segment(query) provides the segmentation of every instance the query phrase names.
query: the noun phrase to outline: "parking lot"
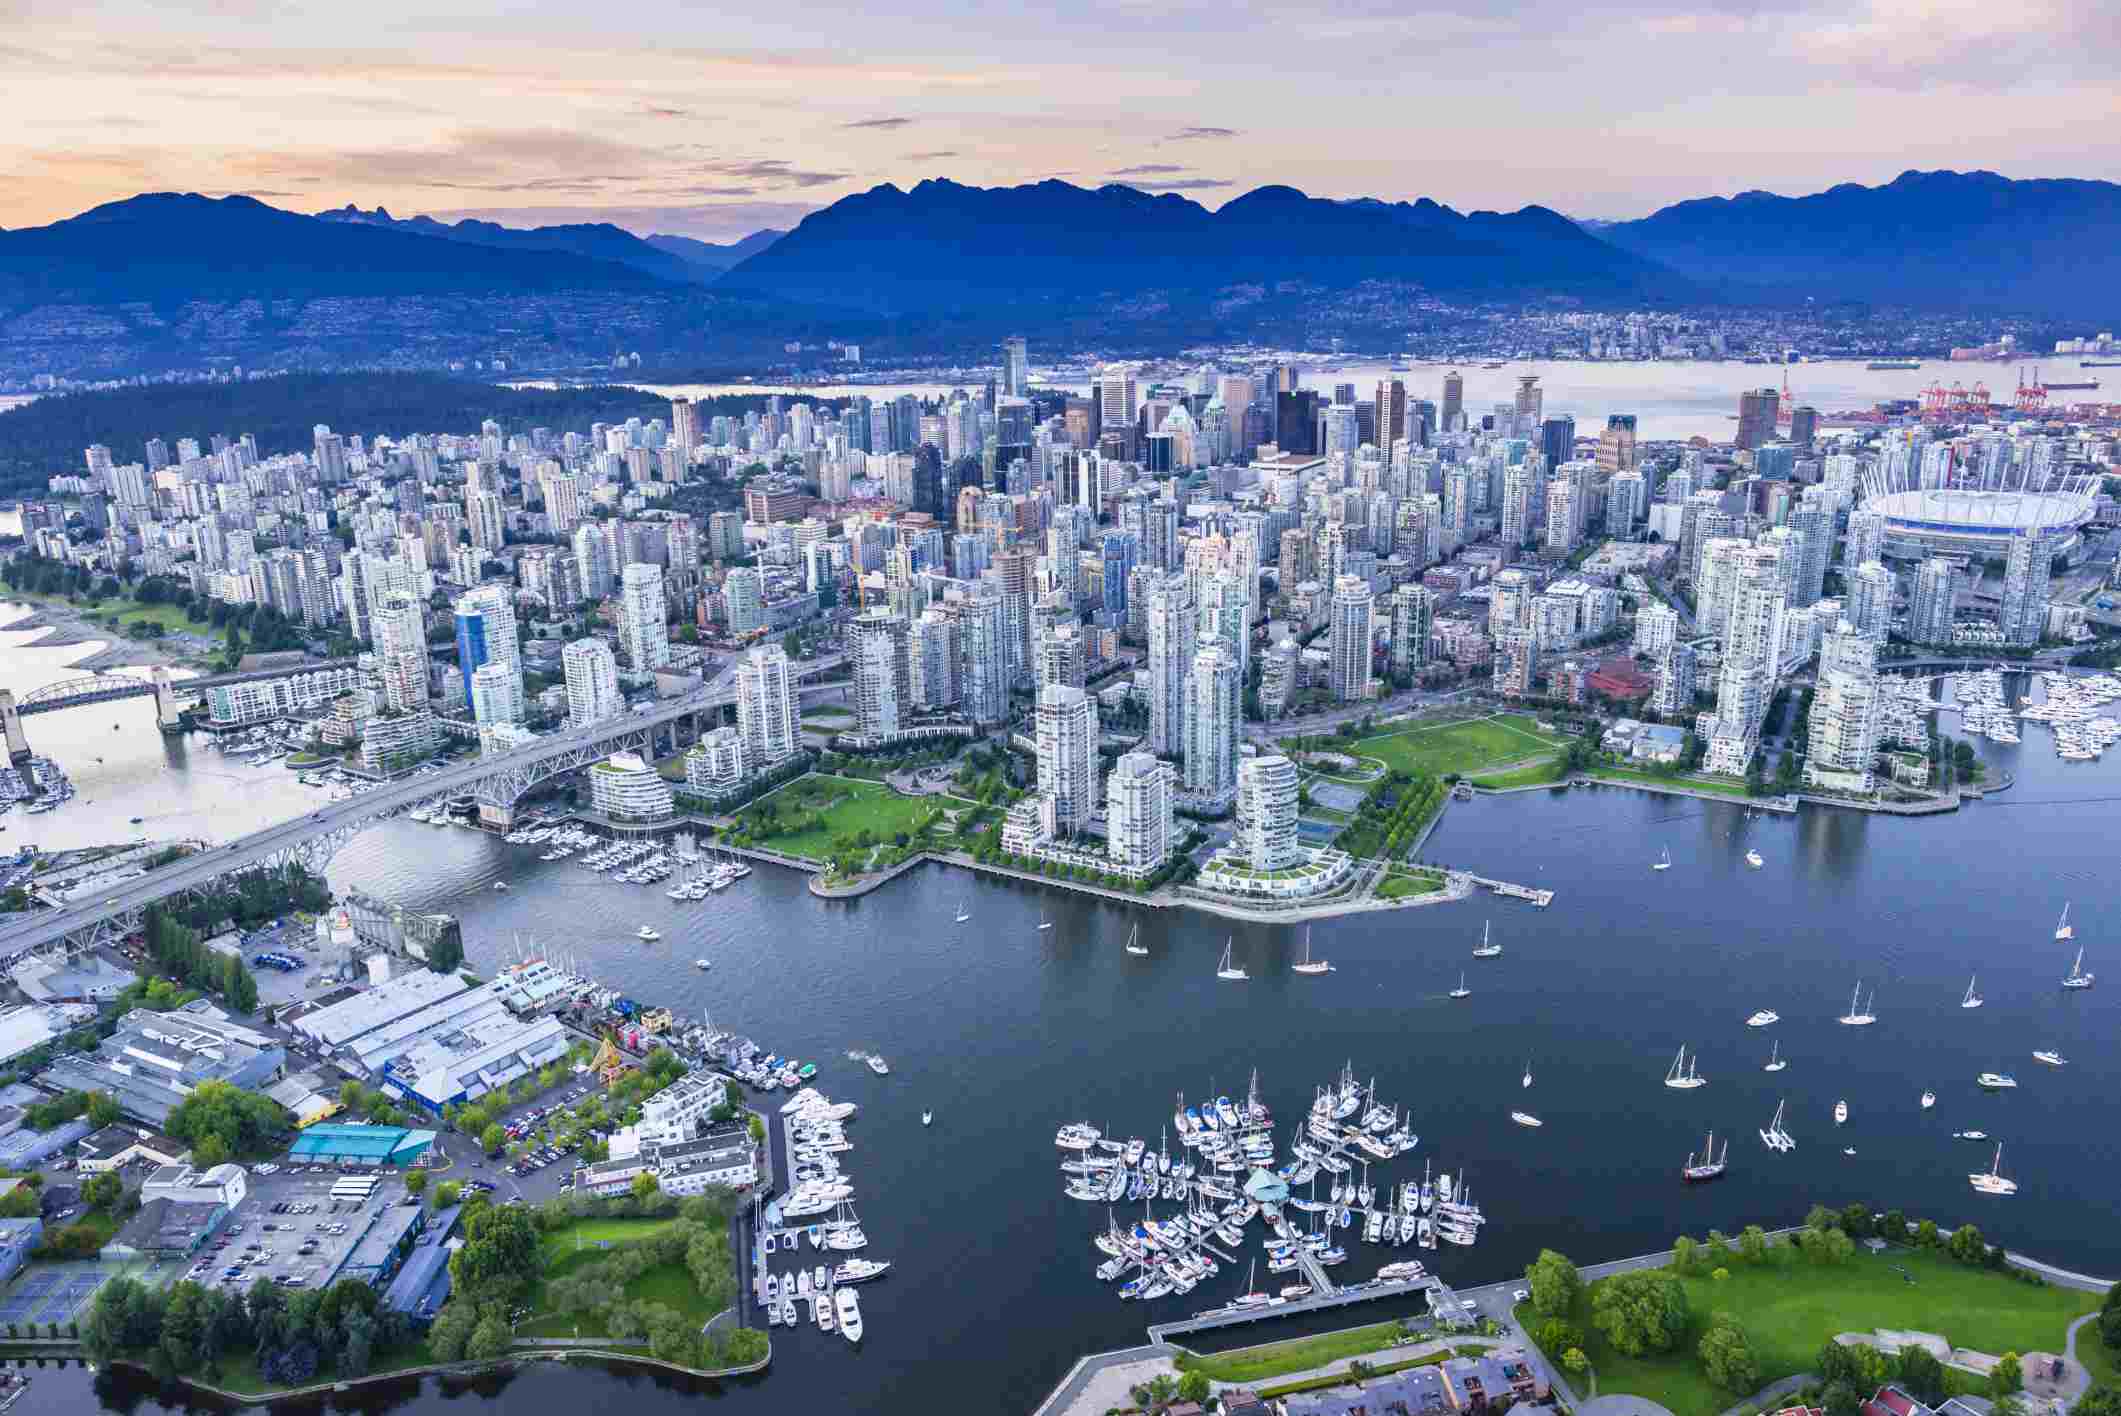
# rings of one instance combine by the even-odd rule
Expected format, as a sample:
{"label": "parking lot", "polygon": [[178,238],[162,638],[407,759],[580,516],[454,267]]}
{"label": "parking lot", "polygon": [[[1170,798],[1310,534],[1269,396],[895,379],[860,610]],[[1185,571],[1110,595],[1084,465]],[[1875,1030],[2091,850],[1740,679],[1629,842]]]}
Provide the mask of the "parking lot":
{"label": "parking lot", "polygon": [[202,1248],[179,1276],[204,1284],[244,1290],[261,1277],[291,1287],[321,1285],[340,1270],[379,1226],[392,1233],[400,1227],[392,1207],[411,1212],[402,1178],[386,1170],[367,1177],[379,1181],[372,1196],[364,1202],[332,1196],[333,1185],[347,1177],[368,1174],[360,1168],[283,1165],[269,1173],[252,1172],[249,1192],[225,1225]]}

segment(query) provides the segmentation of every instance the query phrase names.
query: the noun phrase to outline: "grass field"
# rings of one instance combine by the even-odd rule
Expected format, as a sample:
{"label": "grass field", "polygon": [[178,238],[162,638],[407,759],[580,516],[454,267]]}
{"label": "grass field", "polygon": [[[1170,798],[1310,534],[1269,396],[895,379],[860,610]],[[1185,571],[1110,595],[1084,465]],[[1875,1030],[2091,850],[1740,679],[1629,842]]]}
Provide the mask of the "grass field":
{"label": "grass field", "polygon": [[1500,790],[1559,783],[1564,775],[1559,758],[1546,762],[1505,772],[1474,777],[1470,779],[1475,786],[1492,790]]}
{"label": "grass field", "polygon": [[599,1247],[639,1240],[668,1228],[674,1222],[667,1218],[654,1219],[618,1218],[584,1220],[542,1236],[540,1241],[541,1259],[548,1268],[555,1267],[579,1254],[592,1257],[600,1251]]}
{"label": "grass field", "polygon": [[1378,898],[1395,899],[1432,893],[1443,889],[1446,882],[1442,872],[1420,870],[1403,872],[1395,869],[1381,881],[1374,892]]}
{"label": "grass field", "polygon": [[1342,1358],[1359,1356],[1391,1346],[1401,1336],[1397,1323],[1382,1323],[1326,1334],[1208,1355],[1185,1354],[1176,1363],[1182,1371],[1200,1370],[1215,1381],[1247,1383],[1308,1370]]}
{"label": "grass field", "polygon": [[1516,762],[1566,746],[1564,738],[1538,730],[1528,716],[1517,714],[1485,719],[1413,728],[1358,740],[1343,749],[1353,755],[1375,757],[1391,768],[1437,776],[1453,773],[1465,775],[1495,764]]}
{"label": "grass field", "polygon": [[[1588,1291],[1570,1319],[1588,1338],[1585,1351],[1597,1373],[1599,1391],[1637,1394],[1656,1400],[1679,1416],[1703,1416],[1725,1409],[1735,1395],[1710,1384],[1694,1351],[1712,1312],[1732,1313],[1749,1338],[1763,1383],[1813,1369],[1821,1346],[1839,1332],[1889,1328],[1937,1333],[1959,1346],[1992,1353],[2061,1350],[2069,1320],[2098,1306],[2097,1296],[2054,1287],[2037,1287],[1983,1270],[1969,1268],[1929,1251],[1897,1249],[1876,1257],[1864,1251],[1843,1266],[1817,1266],[1801,1260],[1760,1266],[1734,1265],[1722,1283],[1705,1276],[1685,1279],[1692,1321],[1687,1339],[1672,1353],[1634,1360],[1615,1352],[1593,1325]],[[1538,1315],[1520,1308],[1520,1318],[1536,1331]],[[1916,1280],[1909,1284],[1894,1268],[1904,1268]]]}
{"label": "grass field", "polygon": [[1640,770],[1600,765],[1591,774],[1598,779],[1654,787],[1681,788],[1743,798],[1748,795],[1742,782],[1732,779],[1695,776],[1664,776]]}
{"label": "grass field", "polygon": [[966,806],[972,803],[947,797],[902,798],[880,783],[838,776],[810,775],[765,798],[779,804],[784,817],[822,811],[822,824],[799,832],[774,836],[762,843],[773,849],[811,859],[823,859],[832,854],[834,839],[868,831],[887,844],[900,832],[911,832],[925,815],[941,806]]}
{"label": "grass field", "polygon": [[2077,1354],[2091,1375],[2093,1382],[2121,1385],[2121,1360],[2117,1360],[2117,1354],[2100,1339],[2097,1323],[2092,1323],[2079,1330]]}
{"label": "grass field", "polygon": [[[545,1280],[570,1273],[604,1258],[607,1250],[597,1245],[615,1245],[643,1239],[670,1227],[671,1219],[605,1219],[582,1221],[540,1239]],[[658,1264],[627,1285],[628,1298],[659,1302],[703,1325],[712,1315],[683,1263]],[[583,1315],[547,1311],[544,1280],[539,1281],[529,1301],[532,1316],[516,1328],[519,1335],[529,1337],[572,1337],[579,1327],[586,1336],[599,1336],[596,1321]]]}

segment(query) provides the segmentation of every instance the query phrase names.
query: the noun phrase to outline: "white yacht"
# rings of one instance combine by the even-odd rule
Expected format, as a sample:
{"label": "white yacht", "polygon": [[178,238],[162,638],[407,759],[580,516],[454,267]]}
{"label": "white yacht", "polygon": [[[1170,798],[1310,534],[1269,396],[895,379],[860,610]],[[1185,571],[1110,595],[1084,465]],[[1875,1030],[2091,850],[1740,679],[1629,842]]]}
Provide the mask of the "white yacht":
{"label": "white yacht", "polygon": [[1846,1099],[1837,1100],[1833,1109],[1833,1114],[1836,1126],[1846,1124],[1849,1114],[1849,1110]]}
{"label": "white yacht", "polygon": [[2037,1050],[2032,1053],[2034,1059],[2050,1066],[2059,1067],[2067,1065],[2067,1059],[2057,1052],[2052,1050]]}
{"label": "white yacht", "polygon": [[1333,972],[1332,965],[1326,960],[1313,960],[1311,949],[1311,930],[1307,927],[1305,936],[1303,960],[1291,966],[1293,972],[1306,975],[1315,975]]}
{"label": "white yacht", "polygon": [[932,1125],[933,1112],[925,1109],[921,1114],[921,1124],[925,1127]]}
{"label": "white yacht", "polygon": [[1937,1098],[1933,1091],[1925,1090],[1920,1099],[1921,1108],[1925,1111],[1934,1107]]}
{"label": "white yacht", "polygon": [[1234,935],[1228,940],[1216,975],[1218,979],[1226,981],[1244,981],[1248,979],[1248,972],[1234,964]]}
{"label": "white yacht", "polygon": [[1788,1066],[1787,1060],[1779,1058],[1779,1039],[1771,1046],[1771,1058],[1769,1063],[1765,1065],[1763,1070],[1771,1073],[1783,1070]]}
{"label": "white yacht", "polygon": [[1707,1079],[1701,1078],[1697,1074],[1698,1055],[1689,1060],[1686,1047],[1682,1044],[1664,1081],[1666,1087],[1676,1089],[1694,1089],[1707,1084]]}
{"label": "white yacht", "polygon": [[1453,999],[1463,999],[1469,997],[1471,990],[1466,986],[1464,973],[1462,970],[1460,984],[1456,989],[1450,991],[1448,996]]}
{"label": "white yacht", "polygon": [[694,960],[694,965],[697,969],[705,971],[711,967],[710,962],[704,957],[699,957]]}
{"label": "white yacht", "polygon": [[1969,1173],[1969,1181],[1973,1188],[1982,1193],[2000,1196],[2015,1195],[2017,1183],[2000,1175],[2000,1156],[2001,1146],[1999,1142],[1990,1172]]}
{"label": "white yacht", "polygon": [[955,916],[955,923],[966,923],[971,918],[967,901],[962,900]]}
{"label": "white yacht", "polygon": [[1749,849],[1745,855],[1745,861],[1750,868],[1757,869],[1761,868],[1764,863],[1763,859],[1757,851]]}
{"label": "white yacht", "polygon": [[2086,989],[2092,986],[2096,976],[2083,970],[2083,948],[2080,946],[2070,972],[2062,981],[2062,987],[2069,989]]}
{"label": "white yacht", "polygon": [[2017,1086],[2015,1079],[2009,1074],[1993,1072],[1981,1072],[1977,1078],[1977,1084],[1984,1088],[1992,1090],[2013,1089]]}
{"label": "white yacht", "polygon": [[835,1288],[833,1295],[833,1302],[840,1332],[850,1343],[859,1343],[863,1336],[863,1324],[855,1288],[851,1286]]}
{"label": "white yacht", "polygon": [[1762,1027],[1772,1025],[1779,1021],[1779,1013],[1768,1009],[1762,1009],[1757,1011],[1746,1020],[1749,1027]]}
{"label": "white yacht", "polygon": [[1473,950],[1473,957],[1481,959],[1499,957],[1503,952],[1502,946],[1491,941],[1490,922],[1484,922],[1482,943]]}
{"label": "white yacht", "polygon": [[1521,1126],[1535,1128],[1543,1126],[1542,1120],[1534,1115],[1523,1111],[1514,1111],[1510,1114],[1512,1121]]}
{"label": "white yacht", "polygon": [[1533,1082],[1533,1076],[1529,1058],[1525,1065],[1521,1080],[1521,1088],[1529,1089]]}
{"label": "white yacht", "polygon": [[1053,923],[1049,920],[1042,918],[1037,928],[1038,932],[1050,931],[1053,927]]}
{"label": "white yacht", "polygon": [[1652,865],[1651,870],[1661,872],[1671,869],[1671,864],[1668,847],[1663,849],[1659,860]]}
{"label": "white yacht", "polygon": [[1970,977],[1969,983],[1960,1005],[1963,1009],[1975,1009],[1983,1006],[1984,1000],[1976,990],[1976,977]]}
{"label": "white yacht", "polygon": [[837,1286],[864,1282],[882,1275],[892,1267],[890,1262],[855,1257],[842,1262],[832,1271],[832,1282]]}
{"label": "white yacht", "polygon": [[890,1074],[890,1068],[883,1058],[876,1055],[871,1055],[866,1060],[866,1064],[872,1072],[880,1076]]}
{"label": "white yacht", "polygon": [[636,930],[636,938],[645,942],[650,942],[660,940],[661,936],[659,932],[644,923]]}
{"label": "white yacht", "polygon": [[1146,946],[1142,945],[1139,940],[1139,925],[1135,924],[1131,931],[1124,951],[1130,955],[1139,956],[1146,956],[1149,952]]}

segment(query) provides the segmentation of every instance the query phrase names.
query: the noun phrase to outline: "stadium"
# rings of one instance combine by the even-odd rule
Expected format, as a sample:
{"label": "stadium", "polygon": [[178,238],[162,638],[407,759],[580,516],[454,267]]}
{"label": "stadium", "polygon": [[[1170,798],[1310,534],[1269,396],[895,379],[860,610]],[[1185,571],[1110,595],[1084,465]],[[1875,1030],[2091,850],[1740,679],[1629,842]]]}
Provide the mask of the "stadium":
{"label": "stadium", "polygon": [[2012,536],[2032,534],[2049,541],[2054,554],[2073,560],[2081,544],[2081,529],[2095,518],[2098,479],[2087,476],[2047,478],[2037,485],[1951,488],[1891,487],[1872,482],[1862,503],[1863,509],[1883,514],[1886,556],[1905,560],[1940,555],[1999,561],[2006,559]]}

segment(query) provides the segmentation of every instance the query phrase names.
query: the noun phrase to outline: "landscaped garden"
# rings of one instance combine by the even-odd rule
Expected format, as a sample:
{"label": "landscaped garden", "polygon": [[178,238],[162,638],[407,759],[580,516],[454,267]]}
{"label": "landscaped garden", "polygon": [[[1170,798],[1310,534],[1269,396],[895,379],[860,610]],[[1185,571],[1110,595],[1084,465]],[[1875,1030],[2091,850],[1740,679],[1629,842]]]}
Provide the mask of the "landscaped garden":
{"label": "landscaped garden", "polygon": [[1846,1416],[1877,1384],[1894,1379],[1936,1391],[2007,1395],[2012,1376],[1991,1384],[1928,1358],[1836,1345],[1835,1335],[1887,1329],[1937,1334],[1956,1347],[1997,1355],[2062,1351],[2069,1321],[2099,1307],[2101,1296],[2047,1285],[2008,1269],[1971,1226],[1947,1235],[1923,1224],[1914,1243],[1872,1253],[1850,1236],[1869,1238],[1868,1207],[1854,1206],[1842,1215],[1818,1209],[1795,1243],[1771,1240],[1756,1227],[1735,1238],[1681,1239],[1670,1266],[1618,1274],[1584,1287],[1568,1260],[1547,1252],[1527,1270],[1532,1298],[1518,1308],[1518,1318],[1555,1364],[1581,1384],[1594,1371],[1598,1392],[1644,1395],[1681,1416],[1707,1416],[1777,1379],[1801,1373],[1821,1377],[1828,1416]]}
{"label": "landscaped garden", "polygon": [[813,773],[744,808],[728,841],[735,845],[756,845],[812,860],[855,859],[859,869],[876,846],[895,847],[901,834],[910,840],[946,806],[971,806],[958,798],[900,796],[881,783]]}
{"label": "landscaped garden", "polygon": [[1398,899],[1430,894],[1443,890],[1447,882],[1444,872],[1419,868],[1395,867],[1378,884],[1374,891],[1375,897],[1383,899]]}
{"label": "landscaped garden", "polygon": [[1566,749],[1568,738],[1541,728],[1526,714],[1507,714],[1461,722],[1411,725],[1372,735],[1299,740],[1305,750],[1333,751],[1354,757],[1376,759],[1392,770],[1434,777],[1471,774],[1492,766],[1514,763]]}

